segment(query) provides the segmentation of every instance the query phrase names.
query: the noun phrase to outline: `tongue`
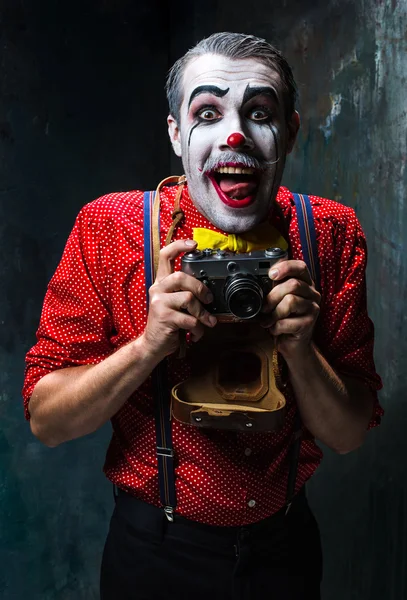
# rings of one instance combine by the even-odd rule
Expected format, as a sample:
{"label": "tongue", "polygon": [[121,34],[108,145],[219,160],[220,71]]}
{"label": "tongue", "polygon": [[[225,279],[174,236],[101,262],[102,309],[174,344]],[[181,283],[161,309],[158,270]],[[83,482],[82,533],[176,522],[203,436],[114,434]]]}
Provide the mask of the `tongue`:
{"label": "tongue", "polygon": [[219,186],[223,192],[232,198],[237,199],[243,199],[249,196],[255,192],[257,185],[255,181],[248,180],[243,182],[238,180],[231,177],[222,177]]}

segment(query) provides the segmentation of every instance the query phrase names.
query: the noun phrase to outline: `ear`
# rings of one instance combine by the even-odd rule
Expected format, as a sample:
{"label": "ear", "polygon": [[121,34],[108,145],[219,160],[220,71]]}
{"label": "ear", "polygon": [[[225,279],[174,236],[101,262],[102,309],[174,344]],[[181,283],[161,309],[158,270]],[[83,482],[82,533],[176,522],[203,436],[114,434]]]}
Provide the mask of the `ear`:
{"label": "ear", "polygon": [[180,131],[177,123],[173,116],[170,114],[167,119],[169,136],[172,144],[173,149],[175,153],[178,157],[182,156],[181,146]]}
{"label": "ear", "polygon": [[294,111],[290,119],[287,124],[288,133],[287,148],[287,154],[291,153],[295,143],[300,125],[300,116],[298,112]]}

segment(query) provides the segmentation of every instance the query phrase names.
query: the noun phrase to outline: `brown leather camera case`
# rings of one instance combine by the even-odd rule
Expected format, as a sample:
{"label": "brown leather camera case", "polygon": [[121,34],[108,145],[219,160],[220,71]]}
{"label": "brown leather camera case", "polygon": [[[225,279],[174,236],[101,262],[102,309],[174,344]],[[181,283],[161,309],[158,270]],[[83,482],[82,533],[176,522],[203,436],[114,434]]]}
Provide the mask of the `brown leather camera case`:
{"label": "brown leather camera case", "polygon": [[278,386],[280,384],[276,350],[273,337],[257,323],[220,323],[213,329],[207,329],[202,339],[191,347],[188,352],[192,372],[190,377],[172,388],[172,413],[175,419],[183,423],[204,427],[248,431],[269,431],[278,429],[282,424],[285,415],[286,401]]}

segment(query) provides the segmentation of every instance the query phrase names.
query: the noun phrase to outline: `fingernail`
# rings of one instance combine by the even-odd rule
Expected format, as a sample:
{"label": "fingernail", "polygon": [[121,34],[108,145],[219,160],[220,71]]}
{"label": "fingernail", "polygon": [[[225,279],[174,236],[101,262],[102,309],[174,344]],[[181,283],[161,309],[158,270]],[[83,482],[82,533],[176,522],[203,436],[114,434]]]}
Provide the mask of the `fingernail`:
{"label": "fingernail", "polygon": [[271,279],[275,279],[278,275],[279,273],[278,269],[274,269],[269,272],[269,276]]}
{"label": "fingernail", "polygon": [[214,298],[212,293],[210,292],[208,292],[206,296],[206,301],[209,303],[213,302],[213,300]]}
{"label": "fingernail", "polygon": [[190,247],[195,246],[196,246],[197,242],[192,240],[185,240],[185,245]]}
{"label": "fingernail", "polygon": [[209,321],[211,325],[215,325],[217,322],[217,318],[215,316],[211,315],[209,318]]}

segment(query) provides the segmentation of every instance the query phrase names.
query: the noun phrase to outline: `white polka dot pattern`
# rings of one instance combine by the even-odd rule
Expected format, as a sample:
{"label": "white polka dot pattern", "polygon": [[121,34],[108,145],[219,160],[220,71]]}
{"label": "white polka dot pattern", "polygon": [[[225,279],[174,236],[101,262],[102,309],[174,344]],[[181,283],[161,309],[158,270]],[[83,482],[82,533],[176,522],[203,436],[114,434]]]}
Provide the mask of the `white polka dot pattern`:
{"label": "white polka dot pattern", "polygon": [[[27,418],[29,418],[29,399],[35,385],[41,377],[55,369],[100,362],[115,350],[142,333],[147,319],[144,268],[142,191],[106,195],[85,206],[79,214],[60,263],[48,287],[37,335],[38,342],[27,354],[26,376],[23,393]],[[188,518],[216,525],[242,525],[261,520],[284,506],[288,471],[287,457],[293,430],[294,407],[292,390],[288,384],[285,392],[289,408],[284,426],[279,432],[267,433],[230,432],[201,429],[172,421],[176,466],[177,511]],[[315,342],[335,370],[360,378],[373,390],[381,389],[381,381],[375,370],[373,359],[373,326],[367,314],[365,279],[366,253],[365,237],[353,210],[330,200],[311,196],[321,265],[322,308],[315,334]],[[105,473],[111,481],[149,503],[160,505],[159,499],[153,403],[150,377],[112,419],[113,435],[106,457]],[[280,188],[277,200],[288,228],[293,258],[303,259],[293,197],[286,188]],[[315,471],[322,456],[310,433],[304,431],[296,489],[301,487]],[[185,218],[175,233],[174,239],[192,237],[192,227],[205,227],[219,231],[196,211],[185,187],[181,203]],[[176,188],[167,187],[162,190],[161,235],[162,245],[170,224]],[[170,360],[171,386],[188,376],[188,362],[175,359]],[[378,424],[383,412],[377,401],[370,427]],[[279,217],[273,213],[270,221],[284,233]]]}

